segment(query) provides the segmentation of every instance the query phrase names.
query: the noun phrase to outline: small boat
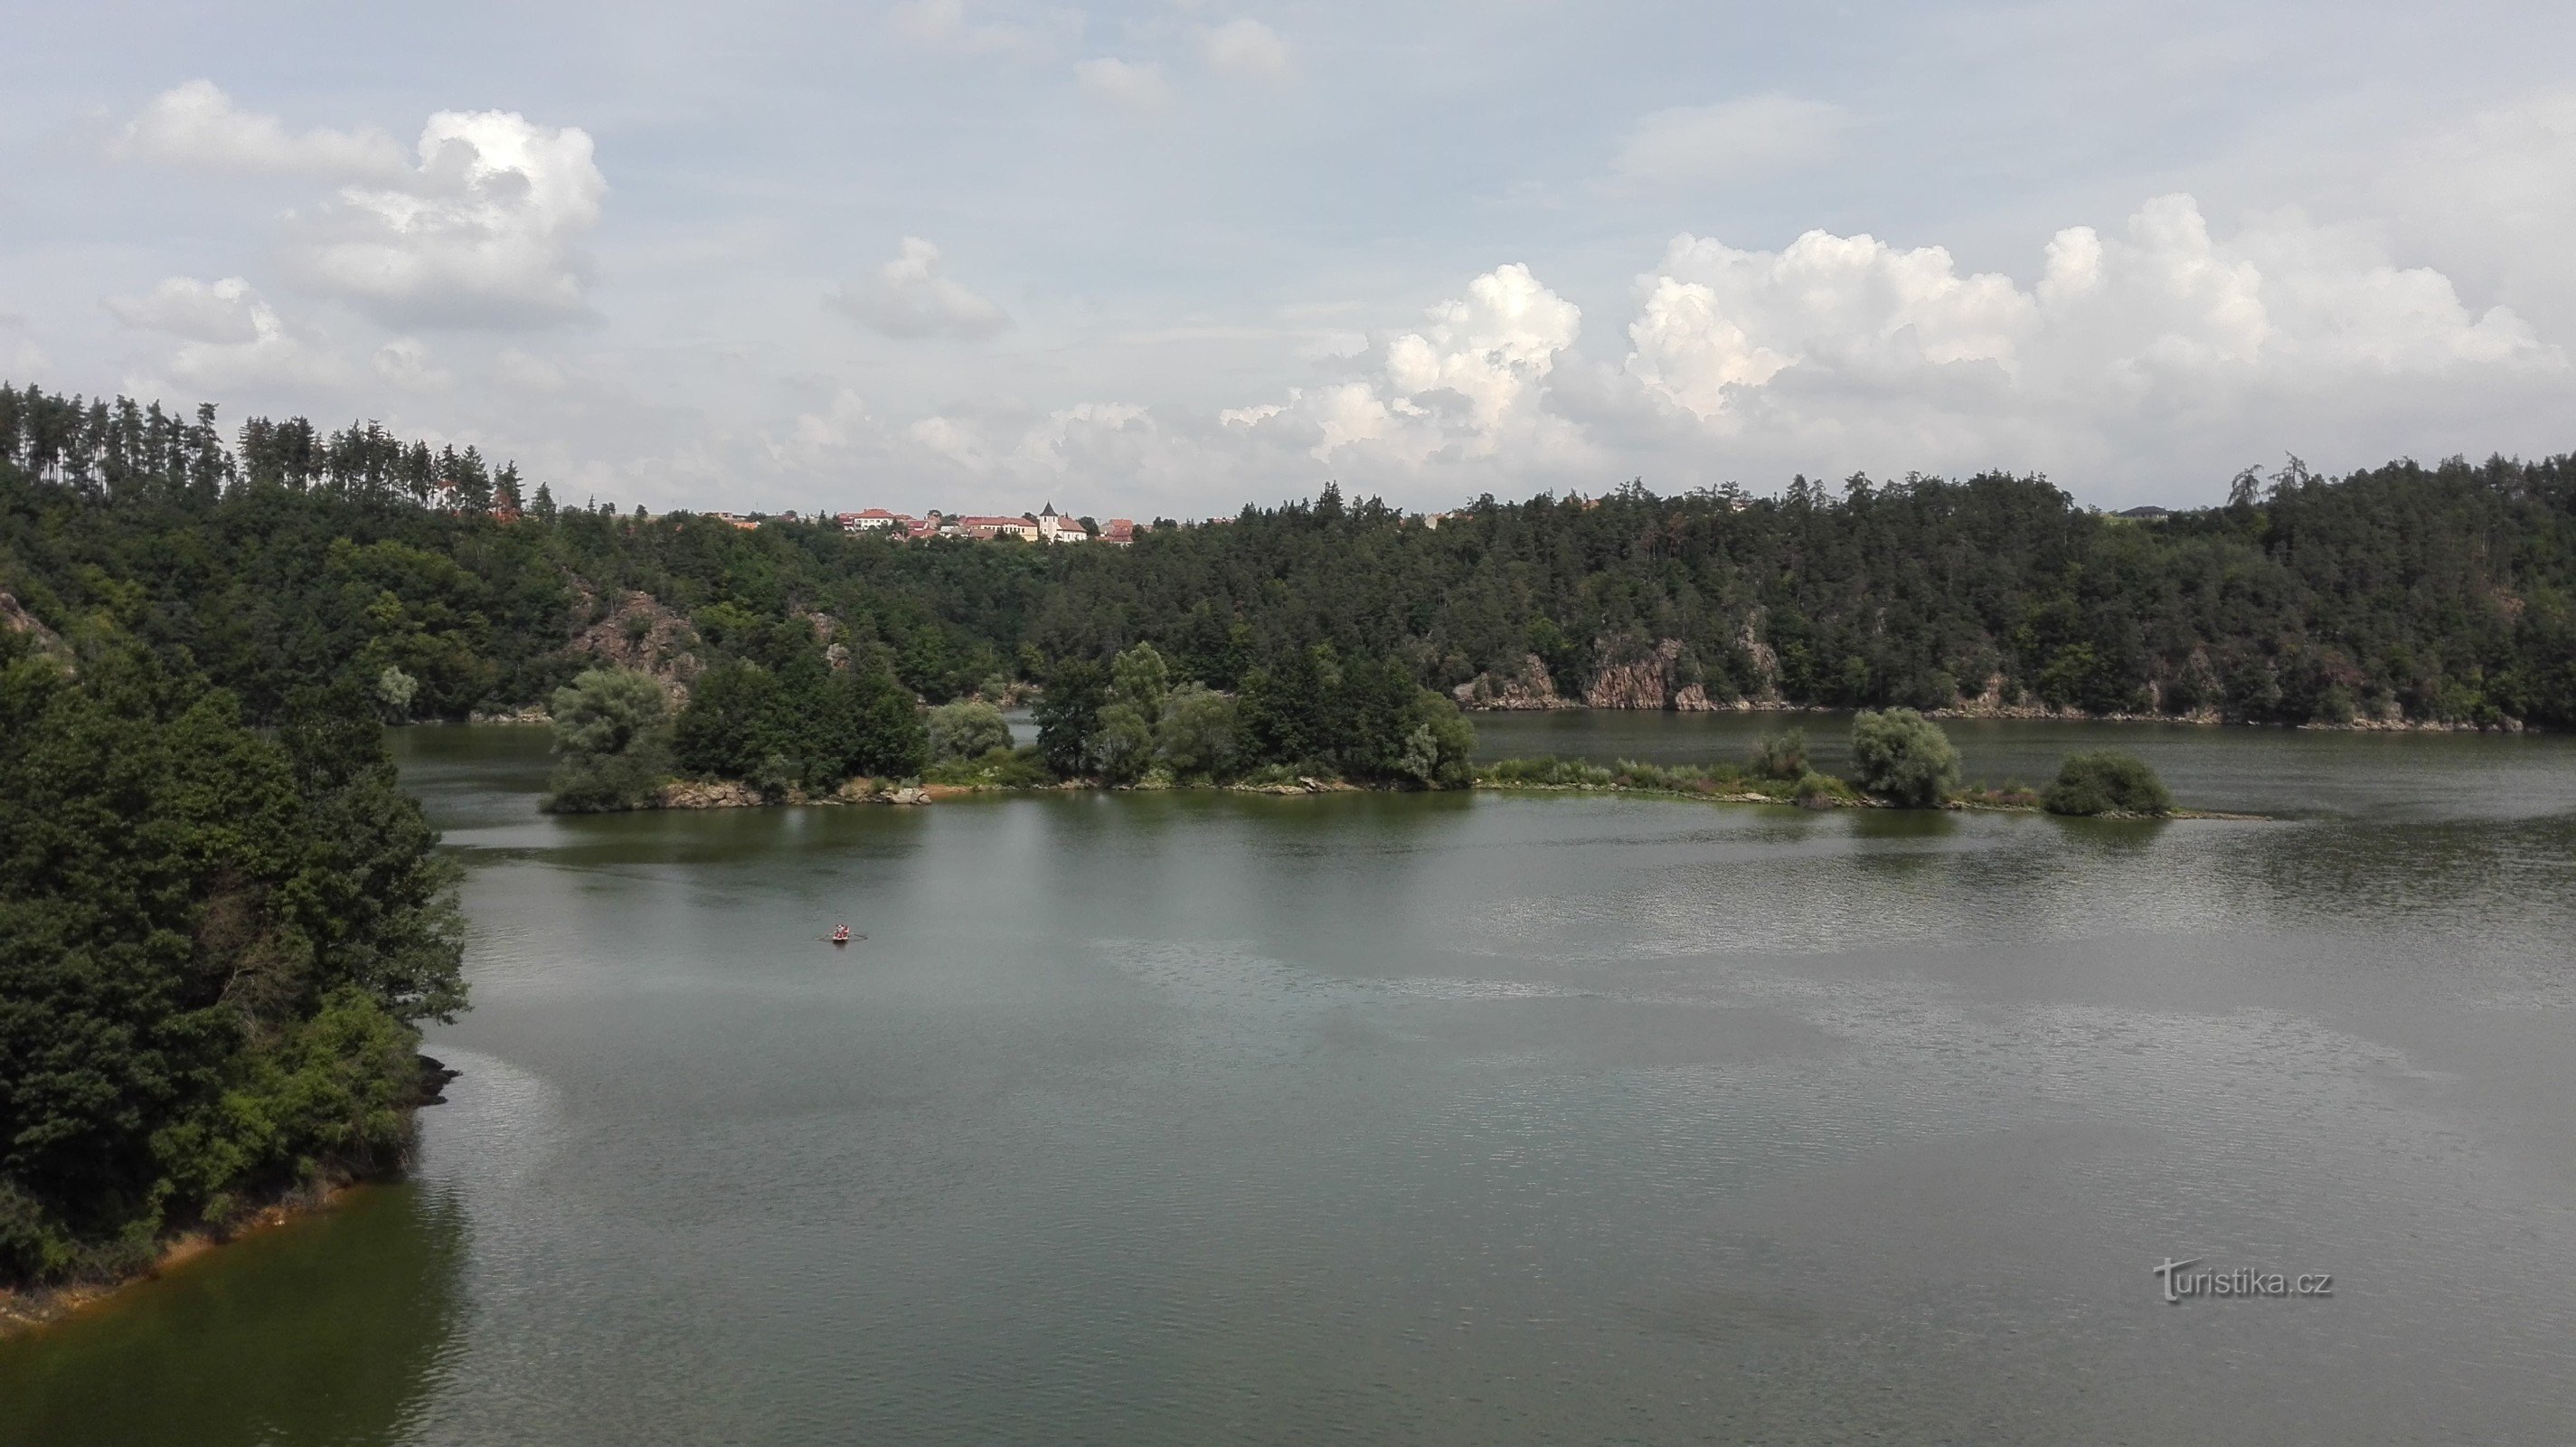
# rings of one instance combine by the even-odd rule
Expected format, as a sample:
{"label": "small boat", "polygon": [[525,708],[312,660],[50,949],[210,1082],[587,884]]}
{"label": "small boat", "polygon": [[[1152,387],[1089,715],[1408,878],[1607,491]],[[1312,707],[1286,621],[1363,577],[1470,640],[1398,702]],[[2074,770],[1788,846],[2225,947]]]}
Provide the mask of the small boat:
{"label": "small boat", "polygon": [[836,927],[828,939],[836,946],[845,946],[850,942],[852,937],[848,926],[841,925]]}

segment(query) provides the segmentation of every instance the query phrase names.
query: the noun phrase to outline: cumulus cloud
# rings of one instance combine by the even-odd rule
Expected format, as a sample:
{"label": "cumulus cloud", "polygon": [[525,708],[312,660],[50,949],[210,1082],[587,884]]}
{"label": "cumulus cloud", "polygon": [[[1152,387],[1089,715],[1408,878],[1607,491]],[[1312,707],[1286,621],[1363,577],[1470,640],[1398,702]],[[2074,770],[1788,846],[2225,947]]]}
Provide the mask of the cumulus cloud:
{"label": "cumulus cloud", "polygon": [[970,54],[980,54],[1021,48],[1034,39],[1025,27],[1001,22],[972,22],[967,19],[963,0],[911,0],[894,8],[892,22],[901,33],[930,46]]}
{"label": "cumulus cloud", "polygon": [[[180,339],[161,364],[172,379],[212,392],[267,387],[338,387],[350,380],[349,366],[322,340],[290,326],[239,277],[210,283],[173,276],[140,298],[107,298],[106,305],[123,323]],[[148,382],[134,390],[155,390]]]}
{"label": "cumulus cloud", "polygon": [[2309,443],[2315,430],[2386,439],[2389,450],[2447,449],[2446,432],[2468,416],[2508,417],[2540,396],[2568,394],[2569,359],[2506,307],[2470,308],[2440,272],[2398,266],[2362,235],[2285,218],[2219,242],[2189,195],[2150,200],[2115,233],[2068,227],[2047,243],[2037,281],[2026,289],[2001,274],[1961,274],[1947,250],[1811,231],[1779,252],[1748,251],[1688,235],[1674,241],[1657,271],[1642,277],[1622,375],[1689,423],[1684,432],[1725,439],[1749,453],[1841,467],[2125,468],[2140,458],[2190,456],[2200,466],[2220,465],[2207,448],[2240,448],[2239,460]]}
{"label": "cumulus cloud", "polygon": [[1221,420],[1243,438],[1299,451],[1320,462],[1408,470],[1441,464],[1487,462],[1513,453],[1514,464],[1567,462],[1587,451],[1574,426],[1544,406],[1544,388],[1560,357],[1579,337],[1580,309],[1540,283],[1527,266],[1515,262],[1473,279],[1464,295],[1429,309],[1421,328],[1388,336],[1367,354],[1372,365],[1347,381],[1293,391],[1285,401],[1228,410]]}
{"label": "cumulus cloud", "polygon": [[2576,270],[2565,262],[2567,237],[2576,233],[2576,92],[2562,91],[2522,97],[2476,112],[2456,124],[2428,132],[2393,156],[2369,198],[2408,244],[2435,252],[2447,266],[2489,283],[2524,316],[2557,329],[2576,327]]}
{"label": "cumulus cloud", "polygon": [[238,276],[209,283],[188,277],[165,278],[143,297],[108,297],[104,303],[109,312],[126,325],[204,342],[227,344],[250,342],[259,334],[249,282]]}
{"label": "cumulus cloud", "polygon": [[2040,470],[2105,501],[2182,481],[2200,488],[2285,449],[2347,448],[2353,463],[2471,448],[2564,446],[2548,432],[2576,401],[2576,368],[2512,309],[2470,306],[2441,272],[2397,263],[2368,234],[2282,216],[2218,237],[2188,195],[2152,199],[2118,227],[2062,229],[2036,252],[2030,280],[1963,270],[1947,250],[1813,231],[1775,252],[1683,235],[1638,283],[1620,357],[1599,360],[1581,352],[1581,312],[1520,264],[1483,273],[1412,327],[1377,333],[1359,356],[1321,361],[1340,375],[1209,413],[1104,400],[1048,410],[949,411],[869,432],[870,445],[928,475],[1115,495],[1185,489],[1237,497],[1324,480],[1427,502],[1493,488],[1592,486],[1640,471],[1663,486],[1849,472]]}
{"label": "cumulus cloud", "polygon": [[1010,327],[1010,319],[1002,307],[941,274],[943,254],[932,242],[916,237],[905,237],[898,256],[883,265],[873,279],[834,290],[826,296],[826,302],[885,335],[900,338],[947,336],[970,338],[990,337]]}
{"label": "cumulus cloud", "polygon": [[1613,172],[1629,182],[1656,186],[1681,187],[1721,184],[1820,161],[1833,154],[1849,124],[1849,114],[1834,105],[1775,94],[1736,99],[1713,105],[1665,109],[1643,117],[1623,139],[1612,161]]}
{"label": "cumulus cloud", "polygon": [[349,300],[391,324],[537,325],[585,315],[590,264],[582,244],[600,219],[607,183],[594,161],[592,139],[581,129],[540,126],[513,112],[440,112],[429,117],[418,143],[418,165],[387,185],[350,185],[309,214],[290,215],[286,260],[304,283]]}
{"label": "cumulus cloud", "polygon": [[1085,91],[1099,100],[1135,113],[1151,113],[1167,108],[1172,97],[1159,65],[1152,62],[1133,62],[1104,56],[1083,61],[1074,66],[1077,80]]}
{"label": "cumulus cloud", "polygon": [[1268,26],[1247,16],[1203,31],[1201,39],[1203,53],[1210,68],[1216,72],[1274,81],[1288,80],[1294,70],[1290,46]]}
{"label": "cumulus cloud", "polygon": [[380,130],[344,131],[321,128],[292,133],[278,117],[240,109],[224,91],[208,80],[198,78],[161,93],[107,142],[109,155],[121,159],[241,172],[317,175],[337,179],[394,179],[407,168],[400,145]]}

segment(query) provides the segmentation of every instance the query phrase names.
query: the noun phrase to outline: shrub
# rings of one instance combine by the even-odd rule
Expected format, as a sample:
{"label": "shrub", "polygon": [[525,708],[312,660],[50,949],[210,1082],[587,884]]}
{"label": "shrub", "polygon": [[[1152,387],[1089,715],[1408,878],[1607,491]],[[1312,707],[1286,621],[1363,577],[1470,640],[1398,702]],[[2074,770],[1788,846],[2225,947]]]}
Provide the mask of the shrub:
{"label": "shrub", "polygon": [[927,727],[930,754],[935,761],[955,761],[979,759],[995,749],[1008,749],[1012,742],[1010,729],[1000,710],[989,702],[969,700],[942,705],[929,711]]}
{"label": "shrub", "polygon": [[1042,787],[1053,780],[1036,745],[1013,748],[995,748],[974,759],[950,759],[933,765],[924,775],[925,782],[944,785],[994,787],[1012,789]]}
{"label": "shrub", "polygon": [[1819,809],[1835,807],[1842,804],[1859,802],[1852,788],[1840,779],[1811,771],[1799,776],[1794,789],[1794,800],[1802,807]]}
{"label": "shrub", "polygon": [[1851,746],[1860,787],[1905,807],[1939,807],[1960,780],[1960,759],[1939,726],[1912,709],[1894,708],[1881,712],[1863,711],[1855,717]]}
{"label": "shrub", "polygon": [[2142,760],[2123,752],[2104,750],[2076,754],[2066,759],[2056,779],[2042,797],[2043,808],[2052,813],[2075,816],[2112,814],[2159,816],[2171,813],[2174,801],[2152,768]]}
{"label": "shrub", "polygon": [[659,683],[647,675],[620,668],[588,670],[554,695],[552,703],[556,765],[542,808],[557,812],[587,812],[638,808],[648,803],[671,773],[670,731],[666,699]]}
{"label": "shrub", "polygon": [[1808,740],[1803,728],[1793,726],[1759,737],[1753,756],[1753,766],[1756,772],[1767,777],[1795,780],[1807,772],[1808,758]]}
{"label": "shrub", "polygon": [[1484,766],[1481,777],[1493,784],[1549,787],[1598,788],[1612,785],[1616,777],[1612,770],[1582,761],[1543,756],[1535,758],[1502,760]]}

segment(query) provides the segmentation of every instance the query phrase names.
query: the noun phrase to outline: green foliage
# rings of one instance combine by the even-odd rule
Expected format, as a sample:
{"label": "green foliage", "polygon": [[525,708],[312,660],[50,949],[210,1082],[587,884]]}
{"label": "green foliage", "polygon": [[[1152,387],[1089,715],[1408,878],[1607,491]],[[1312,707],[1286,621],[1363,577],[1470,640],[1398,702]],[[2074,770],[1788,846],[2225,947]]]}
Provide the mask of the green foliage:
{"label": "green foliage", "polygon": [[553,695],[552,710],[556,764],[543,808],[556,812],[591,812],[642,808],[651,803],[673,771],[667,701],[660,684],[649,676],[626,668],[588,670]]}
{"label": "green foliage", "polygon": [[1091,757],[1089,742],[1100,708],[1108,697],[1108,680],[1098,664],[1082,659],[1066,659],[1049,672],[1043,691],[1032,708],[1038,735],[1037,745],[1048,767],[1060,777],[1072,778],[1088,773]]}
{"label": "green foliage", "polygon": [[[920,709],[896,676],[894,662],[883,646],[871,647],[836,671],[806,633],[774,646],[782,664],[774,670],[744,659],[721,663],[701,673],[672,730],[676,766],[694,776],[747,781],[774,798],[796,791],[825,792],[851,777],[908,778],[919,776],[931,761],[931,739]],[[993,712],[985,704],[958,705]]]}
{"label": "green foliage", "polygon": [[1153,763],[1155,744],[1154,727],[1139,705],[1122,700],[1103,705],[1097,712],[1086,746],[1090,771],[1111,784],[1135,783]]}
{"label": "green foliage", "polygon": [[924,775],[925,782],[939,785],[1017,789],[1042,787],[1053,780],[1036,746],[995,748],[974,759],[956,759],[933,763]]}
{"label": "green foliage", "polygon": [[1141,643],[1118,654],[1111,664],[1111,690],[1114,701],[1132,706],[1144,719],[1159,719],[1170,684],[1169,670],[1164,658],[1150,643]]}
{"label": "green foliage", "polygon": [[418,692],[418,682],[395,665],[388,664],[378,676],[374,693],[388,723],[406,723],[411,716],[412,703]]}
{"label": "green foliage", "polygon": [[1180,780],[1223,780],[1234,775],[1239,755],[1239,725],[1235,700],[1198,683],[1185,683],[1167,695],[1157,733],[1158,758]]}
{"label": "green foliage", "polygon": [[1960,782],[1959,756],[1938,725],[1910,708],[1894,708],[1882,712],[1862,711],[1855,717],[1851,750],[1859,786],[1870,793],[1910,808],[1938,808]]}
{"label": "green foliage", "polygon": [[1157,722],[1163,693],[1187,681],[1238,693],[1239,758],[1332,765],[1347,751],[1396,778],[1411,734],[1368,742],[1326,708],[1346,671],[1393,659],[1413,684],[1439,689],[1522,673],[1534,653],[1561,692],[1580,693],[1609,660],[1672,641],[1667,686],[1838,707],[1941,706],[1962,690],[2101,712],[2214,709],[2233,719],[2290,723],[2374,716],[2576,727],[2576,460],[2398,463],[2328,481],[2293,463],[2220,506],[2141,525],[2094,515],[2039,477],[1860,479],[1837,497],[1801,478],[1776,499],[1705,492],[1664,498],[1632,485],[1593,499],[1482,500],[1429,530],[1376,500],[1329,497],[1246,511],[1226,526],[1150,528],[1132,548],[917,544],[800,525],[743,530],[709,519],[533,505],[524,520],[420,505],[436,482],[500,501],[511,471],[361,427],[328,434],[299,419],[253,419],[229,445],[211,416],[0,387],[0,548],[10,588],[56,627],[103,618],[232,690],[254,722],[274,723],[294,689],[397,669],[415,682],[412,717],[538,702],[608,653],[637,662],[649,629],[602,630],[610,600],[640,593],[696,626],[684,648],[709,670],[754,665],[800,698],[798,714],[718,765],[683,740],[683,766],[743,778],[778,753],[800,780],[828,773],[834,732],[791,665],[834,637],[856,656],[882,645],[900,687],[934,703],[1038,679],[1056,665],[1101,669],[1094,695],[1060,694],[1043,748],[1058,771],[1090,769],[1085,743],[1112,688]]}
{"label": "green foliage", "polygon": [[980,700],[965,700],[932,708],[927,716],[928,746],[931,758],[936,761],[979,759],[996,749],[1008,750],[1011,745],[1011,731],[999,708]]}
{"label": "green foliage", "polygon": [[2172,813],[2173,799],[2151,766],[2124,752],[2104,750],[2078,753],[2065,760],[2055,781],[2046,790],[2041,801],[2047,812],[2077,816],[2112,814],[2160,816]]}
{"label": "green foliage", "polygon": [[400,1150],[418,1084],[416,1020],[451,1017],[464,1006],[454,865],[441,859],[417,805],[399,792],[374,719],[379,700],[353,682],[281,699],[281,724],[266,736],[245,726],[233,695],[165,670],[147,651],[113,638],[84,653],[76,676],[23,652],[0,669],[0,1281],[39,1281],[137,1268],[162,1230],[221,1218],[242,1202],[324,1171],[384,1165]]}
{"label": "green foliage", "polygon": [[1754,768],[1761,774],[1773,778],[1795,780],[1808,771],[1808,738],[1803,728],[1792,726],[1762,736],[1757,740],[1753,757]]}
{"label": "green foliage", "polygon": [[702,672],[693,684],[690,698],[674,724],[674,750],[677,767],[695,777],[750,779],[767,756],[769,741],[768,721],[775,707],[778,691],[775,676],[756,663],[737,659],[719,663]]}
{"label": "green foliage", "polygon": [[1795,781],[1792,796],[1800,806],[1810,808],[1828,808],[1860,802],[1860,796],[1846,781],[1809,770]]}

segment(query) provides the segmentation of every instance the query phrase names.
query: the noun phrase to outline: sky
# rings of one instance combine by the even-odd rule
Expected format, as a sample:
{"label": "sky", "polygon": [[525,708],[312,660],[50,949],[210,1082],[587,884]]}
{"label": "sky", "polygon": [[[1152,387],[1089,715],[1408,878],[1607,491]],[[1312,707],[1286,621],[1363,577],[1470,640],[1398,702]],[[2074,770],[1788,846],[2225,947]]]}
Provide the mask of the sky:
{"label": "sky", "polygon": [[11,0],[0,83],[0,379],[334,424],[363,420],[516,461],[565,500],[743,510],[877,507],[1196,518],[1339,486],[1413,509],[1618,486],[1781,488],[1793,475],[2042,472],[2089,506],[2211,503],[2243,467],[2563,453],[2576,439],[2576,6],[2490,3],[1701,4],[918,0],[889,4],[36,4]]}

